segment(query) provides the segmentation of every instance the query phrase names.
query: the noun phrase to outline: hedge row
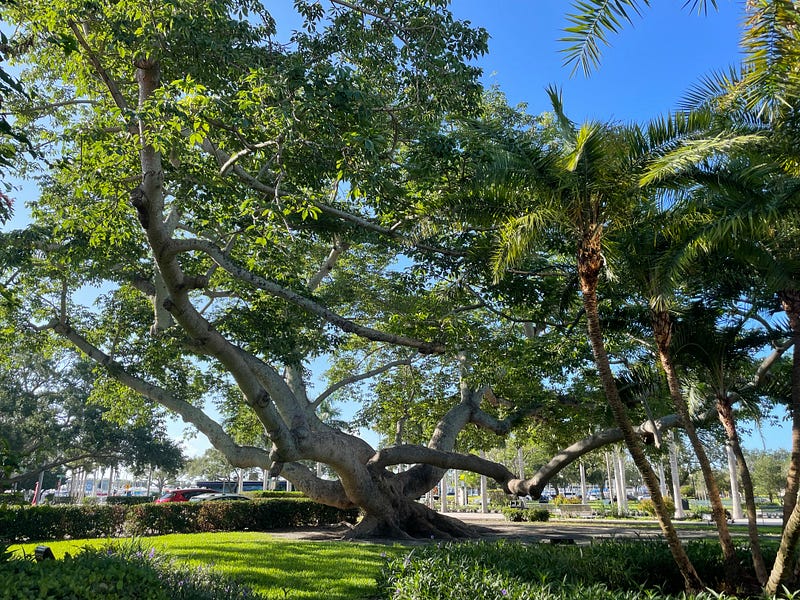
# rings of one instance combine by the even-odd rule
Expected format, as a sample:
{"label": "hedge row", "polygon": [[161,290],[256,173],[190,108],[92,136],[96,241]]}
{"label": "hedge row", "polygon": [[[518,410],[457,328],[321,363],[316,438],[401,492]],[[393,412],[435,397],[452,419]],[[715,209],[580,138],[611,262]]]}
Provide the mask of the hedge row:
{"label": "hedge row", "polygon": [[14,507],[0,509],[0,541],[10,542],[108,537],[123,535],[160,535],[172,533],[186,533],[245,530],[262,531],[285,528],[326,525],[346,521],[354,522],[357,517],[357,510],[346,511],[322,505],[307,499],[266,499],[249,502],[190,502],[157,504],[151,503],[131,506],[109,505]]}

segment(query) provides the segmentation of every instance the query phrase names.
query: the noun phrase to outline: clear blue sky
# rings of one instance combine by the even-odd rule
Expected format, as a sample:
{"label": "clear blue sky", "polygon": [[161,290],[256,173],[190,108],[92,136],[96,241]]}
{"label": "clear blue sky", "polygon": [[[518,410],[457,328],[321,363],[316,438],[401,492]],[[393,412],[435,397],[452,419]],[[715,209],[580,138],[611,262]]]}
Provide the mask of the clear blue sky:
{"label": "clear blue sky", "polygon": [[643,13],[643,18],[633,17],[633,25],[610,37],[611,47],[603,48],[602,65],[587,79],[581,73],[570,78],[570,69],[563,66],[565,44],[559,41],[563,34],[570,3],[560,0],[540,0],[529,2],[454,0],[452,8],[456,15],[486,29],[491,36],[489,54],[480,60],[486,84],[498,84],[512,103],[527,102],[530,112],[537,113],[549,109],[544,88],[552,83],[563,88],[565,106],[570,117],[578,122],[588,119],[631,121],[648,119],[673,109],[687,89],[712,70],[724,69],[739,62],[739,32],[742,19],[742,3],[720,0],[719,10],[703,16],[681,8],[682,0],[660,0]]}

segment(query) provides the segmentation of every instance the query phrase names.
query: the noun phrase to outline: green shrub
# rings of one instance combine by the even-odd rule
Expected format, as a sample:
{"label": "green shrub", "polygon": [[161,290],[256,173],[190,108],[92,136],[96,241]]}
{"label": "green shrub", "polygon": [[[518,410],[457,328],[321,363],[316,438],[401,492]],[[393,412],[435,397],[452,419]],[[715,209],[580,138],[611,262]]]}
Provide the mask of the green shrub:
{"label": "green shrub", "polygon": [[88,505],[49,506],[12,507],[0,508],[0,541],[15,542],[37,540],[50,540],[70,538],[86,538],[115,536],[123,531],[126,509],[120,506]]}
{"label": "green shrub", "polygon": [[357,510],[346,511],[322,505],[305,498],[274,498],[247,502],[181,502],[157,504],[152,502],[130,505],[89,505],[14,507],[0,508],[0,541],[13,542],[85,538],[110,537],[125,533],[136,536],[243,530],[262,531],[276,529],[334,524],[344,521],[355,522],[358,515]]}
{"label": "green shrub", "polygon": [[9,492],[8,491],[0,493],[0,506],[12,505],[21,506],[29,503],[25,501],[23,492]]}
{"label": "green shrub", "polygon": [[576,497],[572,497],[568,498],[560,494],[552,499],[553,504],[557,506],[564,504],[581,504],[582,500]]}
{"label": "green shrub", "polygon": [[129,508],[126,529],[130,535],[162,535],[170,533],[187,533],[247,530],[258,531],[333,524],[344,521],[355,522],[357,511],[346,511],[322,505],[305,498],[283,499],[274,498],[247,502],[188,502],[138,505]]}
{"label": "green shrub", "polygon": [[[651,499],[645,499],[640,501],[639,502],[639,509],[650,516],[656,516],[655,505]],[[663,498],[665,505],[670,517],[674,516],[675,510],[675,504],[671,497],[665,495]]]}
{"label": "green shrub", "polygon": [[539,508],[534,508],[518,509],[507,507],[502,507],[501,512],[508,521],[517,522],[541,522],[548,521],[550,517],[550,513],[547,509]]}
{"label": "green shrub", "polygon": [[247,496],[259,499],[268,498],[306,498],[304,492],[294,491],[289,492],[276,490],[262,490],[260,491],[253,491],[245,492]]}
{"label": "green shrub", "polygon": [[[414,549],[408,556],[386,562],[378,578],[379,587],[385,598],[409,600],[444,598],[509,598],[547,600],[564,600],[646,598],[666,598],[668,594],[682,594],[683,582],[666,544],[661,541],[617,541],[597,543],[587,546],[554,546],[547,544],[525,544],[503,541],[438,545]],[[711,586],[718,587],[722,569],[722,558],[718,544],[711,542],[690,542],[686,548],[701,577]],[[742,565],[749,565],[745,549],[739,549]],[[705,598],[720,598],[714,594]]]}
{"label": "green shrub", "polygon": [[107,496],[105,502],[110,505],[124,505],[128,506],[133,505],[142,504],[154,501],[154,497],[150,496]]}
{"label": "green shrub", "polygon": [[139,600],[242,600],[260,598],[249,589],[210,571],[175,567],[171,562],[150,550],[146,550],[138,543],[130,543],[120,546],[111,545],[100,549],[87,549],[74,557],[67,556],[62,560],[46,560],[38,563],[28,559],[17,559],[0,562],[0,600],[25,600],[32,598],[83,600]]}

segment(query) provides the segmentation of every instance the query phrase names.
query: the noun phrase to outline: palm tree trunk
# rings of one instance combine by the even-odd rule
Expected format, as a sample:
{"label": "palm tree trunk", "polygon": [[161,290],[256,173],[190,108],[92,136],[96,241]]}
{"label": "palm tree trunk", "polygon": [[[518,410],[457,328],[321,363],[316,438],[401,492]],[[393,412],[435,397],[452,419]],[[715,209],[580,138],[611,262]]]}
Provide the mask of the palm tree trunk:
{"label": "palm tree trunk", "polygon": [[790,412],[792,419],[792,444],[791,457],[784,497],[784,510],[783,515],[784,527],[777,555],[765,589],[766,593],[770,595],[776,594],[780,585],[788,579],[790,562],[795,554],[800,538],[800,505],[797,501],[800,482],[800,294],[797,290],[783,290],[778,294],[789,321],[794,343],[792,351],[793,357],[791,380],[791,391]]}
{"label": "palm tree trunk", "polygon": [[731,405],[726,399],[718,399],[716,403],[720,421],[725,429],[730,445],[739,464],[739,473],[744,490],[748,521],[748,531],[751,547],[751,553],[754,567],[759,583],[763,586],[768,580],[767,571],[761,551],[756,520],[756,511],[752,480],[740,443],[738,433],[735,427],[735,422]]}
{"label": "palm tree trunk", "polygon": [[777,555],[771,572],[765,588],[765,595],[768,597],[773,597],[777,595],[779,588],[786,578],[797,543],[800,536],[800,504],[796,503],[794,509],[785,523],[784,529]]}
{"label": "palm tree trunk", "polygon": [[581,247],[578,258],[578,267],[589,338],[597,368],[607,401],[622,432],[625,443],[650,493],[662,531],[684,580],[687,592],[698,592],[704,588],[703,584],[682,545],[668,513],[660,489],[658,479],[644,453],[641,442],[634,432],[632,424],[619,394],[602,337],[596,292],[596,285],[602,260],[600,253],[598,237],[590,240],[590,247]]}
{"label": "palm tree trunk", "polygon": [[718,535],[726,566],[726,582],[733,587],[738,574],[737,569],[738,563],[720,494],[707,453],[698,435],[690,414],[688,404],[684,398],[670,350],[672,324],[670,314],[666,311],[653,311],[652,318],[655,338],[659,359],[666,376],[671,398],[700,465],[707,491],[713,518],[717,526]]}
{"label": "palm tree trunk", "polygon": [[800,291],[794,290],[783,290],[778,294],[783,308],[788,318],[794,343],[793,350],[793,362],[791,380],[791,400],[789,409],[792,419],[792,445],[790,465],[787,477],[787,483],[784,498],[784,523],[787,524],[797,502],[798,492],[800,488],[800,350]]}

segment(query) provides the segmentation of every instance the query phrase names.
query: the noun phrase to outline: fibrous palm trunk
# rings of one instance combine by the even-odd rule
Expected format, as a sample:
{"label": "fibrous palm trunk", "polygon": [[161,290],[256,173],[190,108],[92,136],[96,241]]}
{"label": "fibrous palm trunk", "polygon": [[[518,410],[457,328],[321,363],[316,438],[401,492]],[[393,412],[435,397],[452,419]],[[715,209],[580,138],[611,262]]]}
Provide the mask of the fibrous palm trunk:
{"label": "fibrous palm trunk", "polygon": [[730,401],[726,398],[716,400],[717,409],[720,421],[725,429],[729,444],[738,462],[738,469],[745,495],[748,520],[748,530],[751,547],[751,553],[756,574],[760,584],[764,585],[767,580],[767,571],[761,551],[756,520],[756,511],[752,480],[740,443],[738,433],[735,427],[735,422]]}
{"label": "fibrous palm trunk", "polygon": [[726,567],[726,582],[732,586],[737,576],[737,559],[720,494],[708,456],[698,435],[690,414],[688,404],[684,398],[670,350],[672,322],[668,311],[653,311],[652,316],[654,335],[659,359],[666,376],[672,401],[700,465],[707,490],[713,518],[717,526],[719,539]]}
{"label": "fibrous palm trunk", "polygon": [[791,457],[784,497],[784,512],[783,516],[784,526],[781,542],[774,564],[765,588],[766,593],[772,595],[776,594],[781,584],[787,581],[792,558],[795,554],[800,536],[800,504],[796,501],[800,487],[800,350],[800,290],[783,290],[778,295],[788,318],[794,344],[792,349],[793,359],[791,381],[791,391],[790,412],[792,419],[792,442]]}
{"label": "fibrous palm trunk", "polygon": [[600,244],[601,228],[599,225],[584,236],[578,250],[578,269],[584,308],[587,320],[588,335],[597,369],[605,395],[618,426],[622,430],[625,443],[650,493],[661,528],[676,563],[683,577],[687,591],[694,592],[704,589],[703,584],[682,545],[665,506],[658,479],[644,453],[641,442],[634,432],[632,424],[619,394],[604,344],[599,316],[596,288],[603,262]]}

